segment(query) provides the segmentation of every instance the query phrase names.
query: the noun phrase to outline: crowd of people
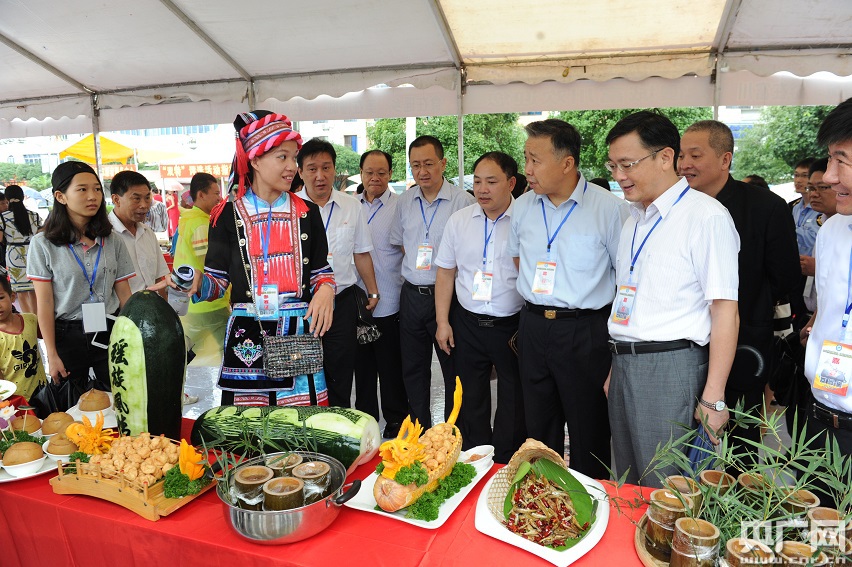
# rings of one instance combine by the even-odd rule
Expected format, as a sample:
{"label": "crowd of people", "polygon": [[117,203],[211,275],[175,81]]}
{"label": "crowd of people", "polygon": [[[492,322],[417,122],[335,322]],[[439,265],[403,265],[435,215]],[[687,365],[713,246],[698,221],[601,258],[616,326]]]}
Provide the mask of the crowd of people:
{"label": "crowd of people", "polygon": [[[734,140],[730,128],[714,119],[697,122],[681,133],[662,111],[640,111],[622,118],[607,135],[608,169],[624,195],[623,201],[581,173],[581,139],[573,125],[552,118],[527,125],[522,176],[513,158],[499,151],[485,153],[475,162],[473,195],[446,181],[444,147],[438,138],[420,135],[407,149],[415,185],[399,196],[391,190],[392,156],[376,148],[360,157],[363,188],[355,197],[334,189],[336,155],[333,145],[318,139],[304,141],[286,116],[265,111],[242,113],[235,119],[236,150],[225,200],[214,177],[198,173],[189,187],[193,206],[177,222],[176,264],[195,268],[184,329],[193,343],[208,337],[224,348],[218,384],[224,404],[349,406],[354,382],[356,407],[386,421],[384,437],[395,437],[406,414],[427,427],[432,425],[431,373],[433,348],[442,370],[448,413],[457,374],[465,391],[458,422],[466,448],[493,442],[496,462],[506,462],[527,436],[539,439],[562,455],[568,428],[570,467],[595,478],[626,474],[627,482],[656,485],[657,476],[644,474],[660,443],[681,435],[678,424],[702,424],[715,443],[736,403],[753,412],[765,411],[767,376],[759,367],[772,367],[779,320],[791,322],[807,346],[805,372],[813,392],[800,403],[798,424],[811,435],[832,435],[846,455],[852,453],[852,402],[847,394],[852,368],[852,336],[848,327],[852,272],[852,98],[829,113],[817,136],[829,156],[796,164],[794,178],[800,199],[791,205],[765,188],[733,179]],[[10,303],[31,290],[52,381],[84,386],[92,368],[98,388],[109,389],[105,352],[97,338],[133,291],[174,287],[150,227],[151,187],[142,175],[125,171],[111,181],[113,211],[107,216],[101,182],[89,165],[67,161],[52,173],[56,203],[43,227],[22,212],[18,195],[9,188],[11,211],[0,214],[12,270],[0,293],[0,339],[8,350],[16,333],[34,337],[35,318],[15,316]],[[271,336],[317,336],[323,345],[322,369],[297,376],[274,375],[263,361]],[[760,439],[760,429],[738,428],[730,441],[741,447]],[[360,342],[357,328],[366,318],[380,333]],[[1,367],[7,378],[21,374],[13,361]],[[493,423],[490,379],[498,379]],[[22,271],[20,247],[25,236],[29,248]]]}

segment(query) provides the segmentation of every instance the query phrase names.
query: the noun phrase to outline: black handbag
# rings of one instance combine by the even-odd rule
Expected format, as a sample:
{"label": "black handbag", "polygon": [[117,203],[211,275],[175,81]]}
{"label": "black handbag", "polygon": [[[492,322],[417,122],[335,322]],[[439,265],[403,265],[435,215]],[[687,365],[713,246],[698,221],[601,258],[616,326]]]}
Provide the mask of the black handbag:
{"label": "black handbag", "polygon": [[33,407],[37,417],[44,419],[53,412],[63,412],[76,405],[83,392],[74,386],[70,380],[64,380],[58,385],[54,384],[52,380],[48,377],[47,382],[37,387],[29,400],[29,405]]}
{"label": "black handbag", "polygon": [[376,324],[371,311],[367,309],[368,299],[365,291],[360,286],[353,286],[356,299],[357,318],[356,323],[356,337],[359,344],[364,345],[374,342],[382,336]]}
{"label": "black handbag", "polygon": [[810,391],[810,384],[804,374],[804,368],[805,348],[801,345],[798,333],[791,333],[785,337],[776,337],[773,347],[773,355],[772,366],[768,382],[774,393],[775,399],[780,405],[786,407],[795,406],[807,398]]}
{"label": "black handbag", "polygon": [[267,377],[273,379],[281,379],[310,374],[318,373],[323,367],[323,352],[321,340],[310,334],[303,335],[263,336],[263,357],[264,371]]}

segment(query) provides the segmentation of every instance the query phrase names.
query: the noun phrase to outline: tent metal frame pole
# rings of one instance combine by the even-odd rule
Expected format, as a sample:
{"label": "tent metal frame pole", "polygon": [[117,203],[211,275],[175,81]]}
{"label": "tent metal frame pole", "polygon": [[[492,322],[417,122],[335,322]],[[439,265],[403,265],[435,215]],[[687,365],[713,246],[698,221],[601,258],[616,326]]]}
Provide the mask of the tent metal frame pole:
{"label": "tent metal frame pole", "polygon": [[6,36],[0,33],[0,43],[2,43],[34,63],[83,92],[91,95],[96,91],[73,78],[57,68],[40,58],[36,55],[22,46],[16,43]]}
{"label": "tent metal frame pole", "polygon": [[96,167],[96,171],[101,182],[103,182],[102,169],[102,162],[100,142],[99,110],[98,105],[98,97],[97,93],[92,93],[90,97],[92,113],[92,122]]}
{"label": "tent metal frame pole", "polygon": [[462,87],[463,83],[463,73],[460,73],[460,78],[457,93],[457,99],[458,103],[457,107],[458,133],[458,169],[459,185],[462,190],[464,190],[464,177],[465,173],[464,162],[464,127],[463,122],[464,118],[463,99],[463,95],[464,95]]}

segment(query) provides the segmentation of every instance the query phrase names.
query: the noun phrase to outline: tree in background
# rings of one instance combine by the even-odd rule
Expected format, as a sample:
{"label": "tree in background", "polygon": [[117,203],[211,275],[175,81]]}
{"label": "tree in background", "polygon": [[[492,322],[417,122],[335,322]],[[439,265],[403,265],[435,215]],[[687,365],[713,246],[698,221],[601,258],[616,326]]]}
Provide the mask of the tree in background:
{"label": "tree in background", "polygon": [[[472,173],[473,163],[483,154],[489,151],[503,151],[515,158],[522,169],[523,165],[523,143],[525,138],[516,113],[465,115],[464,120],[464,148],[465,174]],[[367,131],[370,149],[378,148],[393,155],[393,181],[404,180],[406,171],[405,118],[378,119],[373,126],[368,126]],[[456,116],[441,116],[417,118],[416,135],[433,135],[443,142],[447,160],[446,177],[455,177],[458,173],[458,122]]]}
{"label": "tree in background", "polygon": [[[579,168],[588,180],[597,177],[612,178],[604,165],[608,158],[608,147],[605,140],[608,133],[617,122],[624,117],[641,109],[615,109],[611,110],[566,111],[553,113],[552,117],[567,121],[577,129],[581,136],[583,144],[581,148],[580,163]],[[681,133],[690,125],[701,120],[712,119],[712,110],[708,107],[673,107],[659,110],[673,122]]]}
{"label": "tree in background", "polygon": [[816,140],[816,134],[821,123],[834,106],[778,106],[762,108],[759,122],[745,133],[738,142],[733,161],[732,175],[738,179],[751,174],[761,175],[773,184],[791,181],[793,168],[798,161],[808,157],[822,157],[825,153],[825,149],[818,146]]}
{"label": "tree in background", "polygon": [[40,189],[51,186],[49,184],[43,187],[38,187],[39,181],[44,175],[40,164],[28,164],[0,163],[0,181],[4,186],[11,184],[25,185]]}
{"label": "tree in background", "polygon": [[339,174],[357,175],[360,171],[360,155],[349,147],[336,144],[332,144],[337,155],[335,166],[336,172]]}

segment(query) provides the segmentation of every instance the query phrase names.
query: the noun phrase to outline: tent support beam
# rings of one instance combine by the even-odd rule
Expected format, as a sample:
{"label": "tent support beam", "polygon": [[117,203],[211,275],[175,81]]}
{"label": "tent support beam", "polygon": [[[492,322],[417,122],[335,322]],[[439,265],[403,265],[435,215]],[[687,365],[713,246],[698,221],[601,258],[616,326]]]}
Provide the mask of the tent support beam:
{"label": "tent support beam", "polygon": [[170,11],[188,28],[217,54],[223,60],[229,64],[232,68],[238,72],[243,79],[250,83],[252,79],[251,75],[218,44],[205,32],[185,13],[176,5],[170,0],[160,0],[161,3]]}
{"label": "tent support beam", "polygon": [[100,141],[99,110],[98,105],[98,94],[93,92],[90,96],[92,115],[92,127],[95,155],[95,166],[98,177],[103,183],[102,168],[102,163]]}
{"label": "tent support beam", "polygon": [[459,186],[464,191],[464,177],[465,173],[464,160],[464,128],[463,124],[464,116],[463,99],[464,93],[463,89],[464,79],[464,71],[463,68],[460,74],[460,79],[457,90],[457,117],[458,143],[457,147],[458,151],[458,168]]}
{"label": "tent support beam", "polygon": [[52,74],[70,84],[84,93],[93,94],[95,91],[71,77],[65,73],[40,58],[28,50],[13,41],[0,32],[0,43],[2,43],[34,63],[38,65]]}
{"label": "tent support beam", "polygon": [[720,25],[713,43],[713,50],[719,54],[724,54],[727,49],[727,44],[736,21],[742,4],[742,0],[727,0],[726,6],[723,12],[723,19]]}
{"label": "tent support beam", "polygon": [[461,69],[463,65],[460,51],[456,41],[453,35],[447,19],[439,0],[430,0],[429,5],[436,18],[436,23],[438,24],[448,50],[453,58],[453,63],[457,69]]}

